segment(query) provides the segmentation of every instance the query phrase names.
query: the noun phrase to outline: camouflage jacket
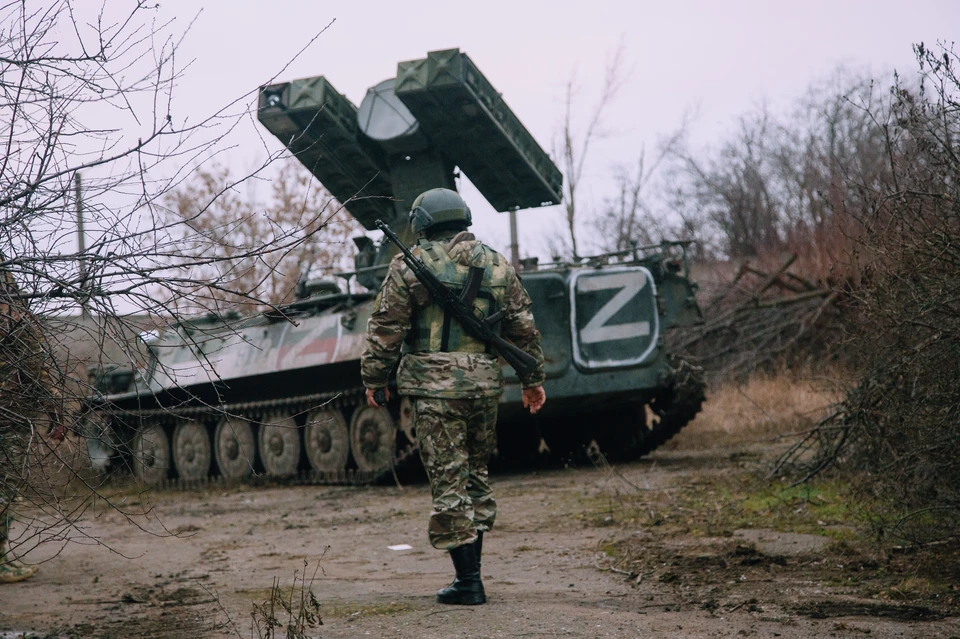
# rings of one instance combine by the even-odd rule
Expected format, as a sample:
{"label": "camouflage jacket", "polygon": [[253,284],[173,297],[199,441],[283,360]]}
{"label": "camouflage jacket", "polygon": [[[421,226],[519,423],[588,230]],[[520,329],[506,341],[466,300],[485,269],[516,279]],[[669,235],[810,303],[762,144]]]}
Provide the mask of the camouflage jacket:
{"label": "camouflage jacket", "polygon": [[[462,331],[455,319],[445,319],[443,309],[432,303],[424,287],[398,254],[393,260],[376,299],[366,332],[366,349],[361,359],[361,373],[366,388],[378,388],[386,385],[390,373],[400,357],[402,344],[407,343],[408,352],[403,356],[397,375],[398,389],[405,395],[445,398],[474,398],[500,395],[503,387],[503,374],[497,357],[489,353],[487,347]],[[521,381],[524,388],[543,384],[544,377],[540,335],[535,326],[530,299],[515,272],[505,258],[476,240],[472,233],[462,232],[452,237],[431,241],[421,240],[413,250],[443,282],[455,290],[459,290],[471,265],[485,267],[480,294],[474,302],[475,308],[487,314],[502,308],[504,317],[499,324],[500,334],[537,359],[539,366]]]}
{"label": "camouflage jacket", "polygon": [[39,319],[31,311],[27,302],[20,297],[20,290],[12,274],[7,269],[0,269],[0,411],[5,417],[0,425],[0,429],[13,428],[29,431],[32,417],[42,413],[59,414],[63,400],[61,390],[63,381],[56,360],[44,337],[43,327]]}

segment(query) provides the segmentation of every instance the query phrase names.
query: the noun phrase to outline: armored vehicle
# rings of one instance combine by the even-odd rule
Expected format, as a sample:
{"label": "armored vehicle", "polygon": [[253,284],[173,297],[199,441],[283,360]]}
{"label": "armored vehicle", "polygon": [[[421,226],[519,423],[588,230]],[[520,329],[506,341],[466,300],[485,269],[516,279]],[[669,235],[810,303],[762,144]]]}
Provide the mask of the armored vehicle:
{"label": "armored vehicle", "polygon": [[[138,372],[119,371],[102,376],[101,429],[113,439],[116,453],[143,481],[155,483],[174,478],[198,480],[212,474],[239,480],[256,473],[285,478],[308,472],[321,479],[368,478],[413,458],[416,440],[407,402],[396,396],[386,408],[370,408],[364,402],[358,366],[373,298],[394,252],[391,243],[359,237],[355,271],[341,274],[344,282],[305,281],[300,299],[279,311],[250,317],[201,318],[171,326],[146,342],[151,366]],[[496,211],[511,211],[560,203],[562,178],[558,169],[467,55],[454,48],[398,64],[397,76],[372,87],[358,108],[321,76],[261,87],[257,117],[369,231],[380,218],[409,243],[413,242],[407,221],[410,204],[422,191],[437,187],[456,189],[455,170],[465,173]],[[546,361],[546,407],[534,418],[522,411],[519,385],[510,368],[501,402],[498,453],[504,459],[547,453],[566,455],[590,446],[616,458],[633,458],[656,448],[693,418],[703,401],[703,385],[693,367],[672,357],[665,345],[665,331],[702,321],[686,268],[685,243],[665,244],[542,266],[530,259],[518,268],[533,303]]]}

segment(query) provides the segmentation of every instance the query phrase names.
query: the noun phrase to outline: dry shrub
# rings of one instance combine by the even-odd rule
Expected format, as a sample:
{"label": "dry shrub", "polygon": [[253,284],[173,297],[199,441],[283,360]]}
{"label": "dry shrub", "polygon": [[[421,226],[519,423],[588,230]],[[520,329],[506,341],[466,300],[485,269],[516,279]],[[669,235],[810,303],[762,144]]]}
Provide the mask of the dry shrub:
{"label": "dry shrub", "polygon": [[840,393],[832,384],[793,373],[786,372],[779,374],[757,374],[742,383],[729,383],[721,385],[711,391],[709,401],[705,403],[703,411],[667,446],[672,449],[721,447],[774,439],[811,428],[827,406],[836,403],[840,398]]}
{"label": "dry shrub", "polygon": [[956,538],[960,532],[960,310],[960,134],[960,58],[945,48],[933,53],[920,44],[916,48],[923,80],[917,90],[895,84],[888,112],[874,115],[885,136],[890,166],[889,179],[859,187],[873,194],[875,205],[861,220],[863,229],[854,258],[866,267],[860,285],[848,291],[852,303],[852,344],[864,367],[860,380],[837,411],[791,451],[782,462],[797,462],[805,479],[835,463],[855,477],[872,506],[872,520],[879,532],[921,543]]}
{"label": "dry shrub", "polygon": [[932,52],[920,45],[916,49],[925,81],[916,92],[895,86],[889,142],[893,169],[891,182],[882,186],[882,199],[864,249],[872,252],[876,265],[872,280],[859,291],[858,344],[868,361],[867,374],[846,401],[844,417],[852,445],[842,461],[869,474],[864,488],[885,507],[873,517],[878,528],[918,542],[956,536],[960,530],[960,348],[960,188],[960,79],[957,75],[958,57],[950,51]]}
{"label": "dry shrub", "polygon": [[[294,572],[293,585],[288,589],[281,587],[279,578],[275,578],[267,599],[259,604],[254,604],[251,614],[251,629],[250,636],[260,639],[309,639],[324,624],[320,612],[320,604],[312,590],[318,573],[321,569],[321,562],[326,553],[325,549],[311,575],[308,576],[309,564],[305,559],[303,575],[298,571]],[[238,637],[242,637],[235,624],[228,620],[228,625]]]}

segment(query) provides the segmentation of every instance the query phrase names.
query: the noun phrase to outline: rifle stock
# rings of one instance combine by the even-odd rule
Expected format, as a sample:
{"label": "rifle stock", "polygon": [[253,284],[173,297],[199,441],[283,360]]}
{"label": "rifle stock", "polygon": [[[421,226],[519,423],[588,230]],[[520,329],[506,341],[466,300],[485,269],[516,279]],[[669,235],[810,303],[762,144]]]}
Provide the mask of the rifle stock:
{"label": "rifle stock", "polygon": [[493,331],[489,324],[475,315],[472,307],[467,307],[459,296],[451,292],[399,238],[383,221],[377,220],[376,225],[392,243],[398,246],[406,263],[434,300],[458,320],[467,333],[495,349],[522,379],[536,368],[537,362],[535,358]]}
{"label": "rifle stock", "polygon": [[533,370],[536,366],[536,359],[509,341],[499,336],[494,335],[493,345],[506,362],[513,367],[519,376],[524,376]]}

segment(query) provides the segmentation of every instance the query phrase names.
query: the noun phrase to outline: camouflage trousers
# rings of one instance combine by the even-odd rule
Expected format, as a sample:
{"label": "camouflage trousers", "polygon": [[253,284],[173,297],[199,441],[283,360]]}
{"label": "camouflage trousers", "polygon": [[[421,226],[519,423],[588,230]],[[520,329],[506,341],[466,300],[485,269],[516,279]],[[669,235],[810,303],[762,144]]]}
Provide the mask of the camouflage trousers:
{"label": "camouflage trousers", "polygon": [[0,496],[0,567],[7,562],[8,543],[10,526],[13,522],[12,501]]}
{"label": "camouflage trousers", "polygon": [[[51,405],[47,407],[50,413],[20,411],[14,418],[0,423],[0,567],[4,562],[4,555],[9,534],[9,530],[14,518],[14,506],[23,487],[28,484],[30,471],[26,466],[32,442],[42,433],[47,432],[60,422],[56,406]],[[9,407],[4,405],[4,398],[0,398],[0,405],[8,415],[14,412]]]}
{"label": "camouflage trousers", "polygon": [[6,562],[7,541],[9,537],[9,529],[13,519],[13,507],[18,495],[18,487],[21,482],[20,469],[24,458],[23,447],[23,434],[15,431],[10,426],[0,426],[0,566]]}
{"label": "camouflage trousers", "polygon": [[476,399],[450,399],[413,397],[414,420],[421,458],[430,481],[432,496],[432,510],[428,527],[429,540],[435,548],[446,550],[472,542],[476,539],[478,530],[487,531],[493,527],[497,509],[489,481],[487,464],[496,442],[496,425],[498,397],[488,397]]}
{"label": "camouflage trousers", "polygon": [[31,577],[38,571],[36,565],[25,565],[16,559],[10,548],[10,527],[13,521],[13,507],[17,497],[18,488],[23,480],[20,470],[22,462],[26,457],[23,452],[23,438],[16,435],[9,426],[0,426],[0,584],[15,583]]}

